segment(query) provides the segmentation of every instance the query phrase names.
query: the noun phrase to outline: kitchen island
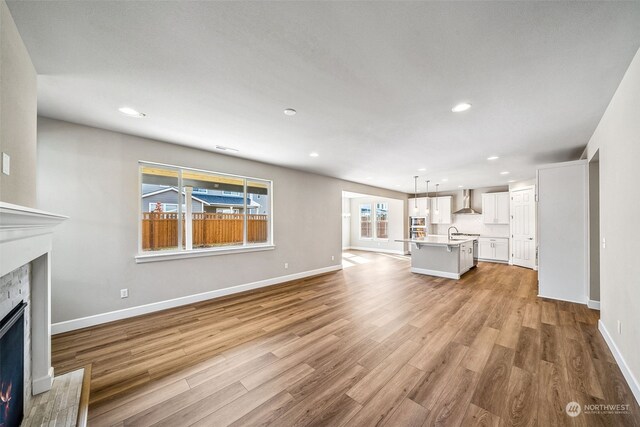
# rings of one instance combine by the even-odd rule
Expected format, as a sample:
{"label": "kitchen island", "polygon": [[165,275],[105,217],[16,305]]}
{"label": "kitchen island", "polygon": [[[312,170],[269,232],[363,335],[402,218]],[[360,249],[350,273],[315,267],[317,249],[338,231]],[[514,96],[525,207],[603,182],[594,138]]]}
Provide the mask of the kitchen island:
{"label": "kitchen island", "polygon": [[468,237],[451,239],[446,236],[434,235],[430,235],[423,238],[407,239],[401,239],[396,241],[409,243],[413,246],[411,252],[411,271],[415,273],[454,279],[458,279],[465,273],[477,265],[477,237]]}

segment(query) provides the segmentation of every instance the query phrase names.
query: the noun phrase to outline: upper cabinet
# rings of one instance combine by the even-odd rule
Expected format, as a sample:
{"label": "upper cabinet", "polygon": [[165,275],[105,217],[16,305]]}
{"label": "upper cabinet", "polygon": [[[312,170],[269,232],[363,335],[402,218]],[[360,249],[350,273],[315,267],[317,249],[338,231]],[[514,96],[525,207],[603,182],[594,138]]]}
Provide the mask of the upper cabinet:
{"label": "upper cabinet", "polygon": [[[416,216],[421,217],[427,216],[426,209],[427,211],[428,202],[426,197],[421,197],[417,198],[408,198],[408,211],[410,217]],[[418,210],[417,214],[415,213],[416,205]]]}
{"label": "upper cabinet", "polygon": [[482,208],[483,222],[486,224],[510,224],[510,197],[508,192],[502,192],[500,193],[486,193],[482,194]]}
{"label": "upper cabinet", "polygon": [[430,222],[433,224],[451,224],[452,220],[452,196],[443,196],[441,197],[434,198],[429,198],[430,212]]}

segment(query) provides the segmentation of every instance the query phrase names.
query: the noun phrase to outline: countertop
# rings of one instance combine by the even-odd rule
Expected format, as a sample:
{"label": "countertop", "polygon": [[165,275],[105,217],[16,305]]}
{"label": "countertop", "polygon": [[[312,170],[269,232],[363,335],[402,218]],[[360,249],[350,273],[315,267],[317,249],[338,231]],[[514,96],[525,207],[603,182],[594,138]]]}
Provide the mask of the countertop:
{"label": "countertop", "polygon": [[448,236],[438,235],[430,235],[423,238],[411,239],[399,239],[394,241],[399,242],[404,242],[413,243],[419,245],[446,246],[458,246],[465,243],[473,241],[477,239],[477,237],[472,237],[460,239],[449,239]]}

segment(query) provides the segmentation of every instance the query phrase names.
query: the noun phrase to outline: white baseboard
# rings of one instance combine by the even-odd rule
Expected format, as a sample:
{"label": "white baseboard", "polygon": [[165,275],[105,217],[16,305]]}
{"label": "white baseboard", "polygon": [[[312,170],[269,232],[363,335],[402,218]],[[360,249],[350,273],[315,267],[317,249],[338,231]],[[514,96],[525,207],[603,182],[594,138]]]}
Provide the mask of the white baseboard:
{"label": "white baseboard", "polygon": [[600,301],[592,300],[588,300],[587,305],[589,308],[597,310],[600,310]]}
{"label": "white baseboard", "polygon": [[394,254],[403,255],[406,253],[402,250],[383,249],[379,248],[361,247],[356,247],[352,246],[347,249],[354,250],[356,250],[374,252],[387,253]]}
{"label": "white baseboard", "polygon": [[554,297],[538,294],[537,296],[541,298],[551,299],[553,300],[564,301],[572,303],[581,304],[586,305],[587,303],[586,299],[582,301],[569,299],[563,298]]}
{"label": "white baseboard", "polygon": [[455,273],[439,271],[434,270],[411,267],[411,272],[415,273],[428,275],[447,278],[452,279],[459,279],[460,275]]}
{"label": "white baseboard", "polygon": [[35,395],[43,393],[49,391],[52,387],[54,376],[54,368],[50,367],[46,376],[39,378],[34,378],[32,381],[32,394]]}
{"label": "white baseboard", "polygon": [[598,328],[612,353],[613,353],[615,359],[635,398],[638,403],[640,403],[640,384],[633,374],[608,331],[600,319],[598,323]]}
{"label": "white baseboard", "polygon": [[499,263],[504,264],[513,265],[511,262],[502,260],[490,259],[478,258],[479,263],[480,262],[484,262]]}
{"label": "white baseboard", "polygon": [[51,324],[52,334],[57,334],[119,320],[198,302],[246,291],[278,284],[317,275],[340,270],[343,268],[341,264],[331,266],[292,274],[235,286],[177,298],[95,315]]}

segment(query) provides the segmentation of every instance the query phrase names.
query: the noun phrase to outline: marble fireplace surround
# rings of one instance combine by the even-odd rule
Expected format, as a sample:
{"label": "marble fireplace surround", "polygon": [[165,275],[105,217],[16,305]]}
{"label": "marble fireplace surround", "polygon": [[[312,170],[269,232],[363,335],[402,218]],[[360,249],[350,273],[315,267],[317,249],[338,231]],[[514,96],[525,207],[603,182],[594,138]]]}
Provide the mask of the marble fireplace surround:
{"label": "marble fireplace surround", "polygon": [[42,393],[51,389],[53,380],[53,369],[51,365],[51,259],[52,235],[54,227],[69,217],[21,206],[0,202],[0,277],[5,275],[26,264],[31,263],[31,357],[32,391],[34,395]]}

